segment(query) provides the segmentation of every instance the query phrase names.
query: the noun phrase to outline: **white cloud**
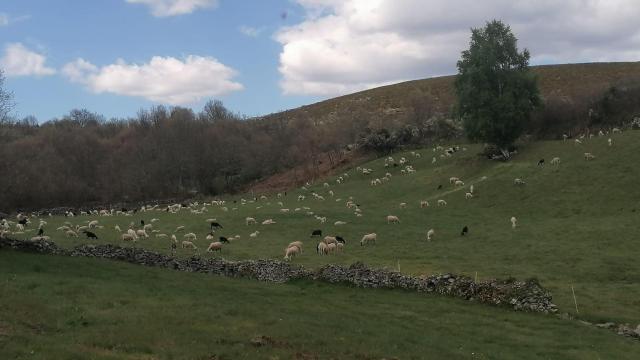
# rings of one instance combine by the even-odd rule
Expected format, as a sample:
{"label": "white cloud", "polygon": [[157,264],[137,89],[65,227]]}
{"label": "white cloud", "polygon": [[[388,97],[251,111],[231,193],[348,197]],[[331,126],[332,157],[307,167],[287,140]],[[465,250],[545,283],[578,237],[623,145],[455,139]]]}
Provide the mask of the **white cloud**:
{"label": "white cloud", "polygon": [[400,0],[296,0],[306,10],[306,16],[300,24],[280,29],[274,38],[282,45],[279,70],[282,76],[281,86],[284,94],[304,94],[333,96],[399,81],[455,73],[460,52],[468,47],[471,27],[478,27],[495,18],[502,20],[511,26],[519,41],[519,48],[528,48],[532,54],[532,62],[640,61],[640,28],[637,24],[637,16],[640,12],[640,3],[636,0],[618,0],[602,1],[584,0],[521,2],[506,0],[460,0],[456,1]]}
{"label": "white cloud", "polygon": [[237,74],[235,70],[219,62],[215,58],[190,55],[183,60],[170,57],[153,57],[147,64],[128,64],[120,59],[114,64],[98,67],[81,58],[65,65],[62,71],[71,81],[84,84],[87,88],[96,93],[110,93],[129,96],[141,97],[159,103],[174,105],[184,105],[191,104],[205,98],[218,96],[244,89],[240,83],[231,80]]}
{"label": "white cloud", "polygon": [[217,6],[218,2],[217,0],[125,0],[129,3],[146,5],[150,8],[153,15],[157,17],[164,17],[188,14],[193,12],[200,8],[212,8]]}
{"label": "white cloud", "polygon": [[45,65],[46,60],[45,56],[34,51],[30,50],[20,43],[11,43],[6,46],[4,56],[0,60],[0,66],[8,77],[29,76],[42,76],[51,75],[57,72],[52,68],[50,68]]}
{"label": "white cloud", "polygon": [[243,25],[239,27],[239,31],[243,34],[250,37],[256,37],[260,35],[260,33],[264,31],[264,28],[256,28],[248,26]]}

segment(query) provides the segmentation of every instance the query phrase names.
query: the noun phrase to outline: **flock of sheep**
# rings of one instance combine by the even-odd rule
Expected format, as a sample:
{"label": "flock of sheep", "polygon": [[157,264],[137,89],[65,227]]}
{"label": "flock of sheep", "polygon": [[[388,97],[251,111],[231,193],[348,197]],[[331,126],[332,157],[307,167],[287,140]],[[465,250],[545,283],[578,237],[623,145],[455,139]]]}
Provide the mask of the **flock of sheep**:
{"label": "flock of sheep", "polygon": [[[96,219],[82,221],[74,225],[72,220],[86,216],[109,217],[143,217],[158,212],[173,214],[188,212],[194,216],[203,215],[215,206],[224,213],[237,210],[239,206],[255,206],[256,211],[275,202],[282,217],[297,212],[318,220],[320,225],[327,223],[327,217],[313,212],[309,201],[323,202],[333,198],[336,203],[344,203],[357,219],[363,216],[362,208],[351,195],[343,200],[336,196],[338,186],[348,181],[350,176],[347,172],[335,178],[335,185],[325,182],[321,186],[322,190],[311,190],[313,184],[309,183],[302,187],[304,194],[297,195],[295,208],[284,207],[283,201],[287,194],[278,193],[273,200],[264,195],[249,200],[241,199],[230,210],[226,201],[221,200],[199,203],[145,206],[132,210],[124,209],[94,210],[77,214],[73,212],[67,212],[67,221],[56,230],[62,235],[72,238],[77,238],[83,233],[87,239],[98,239],[96,232],[104,232],[104,226]],[[206,252],[221,252],[226,245],[242,237],[238,234],[229,237],[219,236],[216,240],[215,231],[224,227],[214,218],[209,218],[204,221],[208,224],[188,232],[184,226],[177,226],[172,233],[162,232],[154,228],[159,219],[154,216],[148,223],[131,221],[126,226],[114,225],[113,230],[121,241],[134,243],[153,237],[167,242],[173,254],[179,246],[183,249],[199,250],[197,232],[205,233],[204,238],[209,244],[206,248]],[[0,237],[38,232],[31,240],[49,240],[50,236],[43,234],[48,221],[34,215],[29,216],[19,213],[15,222],[5,218],[0,220]],[[370,180],[371,186],[379,186],[392,181],[393,176],[388,170],[392,168],[400,168],[400,174],[408,176],[417,172],[409,159],[402,157],[397,161],[391,156],[384,158],[385,176]],[[346,242],[339,234],[322,238],[316,245],[316,254],[321,255],[336,255],[345,251]],[[450,176],[449,183],[452,188],[448,193],[463,191],[466,200],[472,200],[475,195],[474,184],[465,185],[464,181],[456,176]],[[284,259],[289,260],[303,253],[303,242],[298,240],[290,243],[284,249]],[[247,216],[244,222],[246,227],[272,226],[278,223],[270,217],[259,221],[255,217]],[[442,160],[451,157],[457,152],[467,150],[456,146],[445,148],[438,146],[433,149],[433,153],[442,152],[439,156]],[[361,246],[376,244],[377,235],[374,231],[363,235],[360,241]],[[375,173],[375,169],[358,166],[355,170],[365,176],[369,176]],[[399,216],[391,214],[385,217],[387,224],[397,224],[401,222]],[[573,141],[576,146],[581,146],[590,136],[583,135]],[[436,231],[431,228],[426,231],[426,240],[430,241],[435,238]],[[423,209],[431,206],[428,199],[419,200],[419,207]],[[336,227],[347,225],[349,221],[336,219],[332,224]],[[448,202],[439,197],[436,201],[437,207],[446,207]],[[513,182],[515,186],[523,186],[527,183],[521,178],[515,178]],[[257,238],[261,235],[259,229],[249,233],[249,238]],[[596,158],[591,152],[584,152],[584,158],[589,161]],[[560,157],[553,157],[550,163],[555,166],[560,166]],[[511,216],[510,221],[513,230],[517,227],[517,217]],[[311,237],[322,236],[322,230],[313,230]],[[470,229],[465,225],[460,235],[466,235]],[[420,152],[411,152],[411,157],[420,158]],[[407,208],[407,203],[401,202],[398,208],[403,209]],[[612,138],[608,138],[607,143],[611,147],[613,143]],[[619,133],[620,129],[614,128],[611,133]],[[438,156],[433,156],[432,163],[437,162]],[[538,166],[544,165],[544,159],[540,159]],[[605,136],[604,132],[600,131],[598,136]],[[37,227],[32,227],[31,223],[37,223]],[[570,138],[565,135],[563,140]]]}

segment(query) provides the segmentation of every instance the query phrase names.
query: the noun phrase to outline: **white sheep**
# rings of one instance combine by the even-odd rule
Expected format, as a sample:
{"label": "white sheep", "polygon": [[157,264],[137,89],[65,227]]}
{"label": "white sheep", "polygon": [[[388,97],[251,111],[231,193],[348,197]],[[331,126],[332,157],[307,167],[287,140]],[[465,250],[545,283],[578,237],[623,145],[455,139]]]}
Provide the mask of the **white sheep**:
{"label": "white sheep", "polygon": [[98,220],[93,220],[88,223],[88,227],[91,228],[95,228],[98,224]]}
{"label": "white sheep", "polygon": [[427,240],[430,241],[435,234],[435,233],[434,229],[430,229],[429,231],[428,229],[427,236]]}
{"label": "white sheep", "polygon": [[291,242],[288,246],[288,247],[295,246],[299,247],[300,248],[300,252],[302,253],[303,247],[303,243],[300,241],[293,241],[295,242]]}
{"label": "white sheep", "polygon": [[388,215],[386,218],[388,224],[391,223],[400,223],[400,219],[396,216],[392,215]]}
{"label": "white sheep", "polygon": [[469,192],[472,194],[474,193],[474,186],[472,183],[470,186]]}
{"label": "white sheep", "polygon": [[612,146],[612,139],[610,138],[608,138],[608,146]]}
{"label": "white sheep", "polygon": [[445,200],[441,199],[440,199],[438,200],[437,201],[437,206],[447,206],[447,202]]}
{"label": "white sheep", "polygon": [[246,217],[245,222],[246,220],[246,225],[248,226],[252,224],[257,224],[257,222],[255,218],[251,217]]}
{"label": "white sheep", "polygon": [[121,227],[120,229],[119,225],[115,225],[114,227],[115,231],[120,232],[118,233],[122,232]]}
{"label": "white sheep", "polygon": [[429,202],[427,200],[423,200],[421,201],[420,202],[420,208],[424,208],[429,207]]}
{"label": "white sheep", "polygon": [[257,238],[259,234],[259,231],[256,231],[252,233],[249,236],[252,238]]}
{"label": "white sheep", "polygon": [[78,235],[75,231],[71,230],[67,230],[65,233],[67,237],[76,237],[77,239]]}
{"label": "white sheep", "polygon": [[525,181],[520,178],[515,178],[514,181],[514,185],[525,185],[526,183]]}
{"label": "white sheep", "polygon": [[587,161],[595,159],[595,156],[592,154],[588,152],[586,153],[584,153],[584,157]]}
{"label": "white sheep", "polygon": [[512,224],[512,229],[515,229],[517,225],[517,220],[515,216],[512,216],[510,220]]}
{"label": "white sheep", "polygon": [[458,181],[455,181],[454,185],[458,187],[464,186],[464,182],[460,180],[456,180]]}
{"label": "white sheep", "polygon": [[554,157],[551,161],[550,163],[553,165],[559,165],[561,161],[559,157]]}
{"label": "white sheep", "polygon": [[455,182],[461,180],[457,177],[450,177],[449,182],[450,180],[450,184],[455,184]]}
{"label": "white sheep", "polygon": [[472,199],[473,198],[473,194],[471,192],[467,192],[466,194],[465,192],[465,197],[468,201],[468,199]]}
{"label": "white sheep", "polygon": [[301,253],[301,249],[298,246],[294,245],[292,246],[290,246],[285,249],[285,254],[284,259],[287,260],[291,260],[292,257]]}
{"label": "white sheep", "polygon": [[578,139],[575,139],[575,140],[574,144],[577,145],[581,145],[582,143],[582,141]]}
{"label": "white sheep", "polygon": [[184,234],[183,237],[186,240],[195,241],[197,238],[196,234],[194,233],[186,233],[188,234]]}
{"label": "white sheep", "polygon": [[122,242],[123,241],[130,241],[135,242],[137,241],[135,237],[128,233],[125,233],[121,235]]}
{"label": "white sheep", "polygon": [[327,244],[324,242],[319,242],[316,248],[318,254],[321,255],[327,255],[328,253]]}
{"label": "white sheep", "polygon": [[139,230],[138,231],[137,229],[136,234],[138,237],[147,238],[149,237],[148,233],[143,229]]}
{"label": "white sheep", "polygon": [[377,238],[377,234],[375,233],[368,233],[370,234],[365,234],[362,238],[360,242],[361,246],[365,245],[371,242],[374,243],[376,242]]}
{"label": "white sheep", "polygon": [[211,242],[207,249],[207,252],[212,252],[217,251],[221,252],[221,250],[223,246],[222,242]]}
{"label": "white sheep", "polygon": [[344,221],[336,221],[334,224],[334,226],[338,226],[345,225],[348,223]]}
{"label": "white sheep", "polygon": [[191,248],[192,249],[197,250],[197,247],[194,243],[190,241],[185,240],[183,241],[182,241],[181,245],[183,249],[187,248]]}
{"label": "white sheep", "polygon": [[337,239],[333,236],[326,236],[325,238],[324,236],[323,242],[327,244],[328,245],[333,243],[337,243]]}
{"label": "white sheep", "polygon": [[399,204],[399,208],[403,209],[406,208],[407,204],[404,202],[403,202]]}
{"label": "white sheep", "polygon": [[175,229],[174,233],[175,232],[183,231],[185,228],[185,226],[179,226]]}

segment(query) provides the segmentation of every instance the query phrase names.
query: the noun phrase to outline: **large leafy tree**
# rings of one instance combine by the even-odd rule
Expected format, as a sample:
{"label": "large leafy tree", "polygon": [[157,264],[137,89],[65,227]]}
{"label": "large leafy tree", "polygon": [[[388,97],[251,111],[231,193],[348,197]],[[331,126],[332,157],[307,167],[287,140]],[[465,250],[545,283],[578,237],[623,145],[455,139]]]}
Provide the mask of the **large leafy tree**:
{"label": "large leafy tree", "polygon": [[510,157],[507,148],[521,135],[532,111],[541,104],[536,78],[530,71],[528,66],[530,57],[528,50],[518,51],[516,38],[509,27],[500,21],[494,20],[487,23],[485,27],[472,29],[470,48],[462,52],[462,58],[457,62],[458,74],[455,84],[458,112],[462,119],[466,135],[469,139],[483,141],[497,146],[506,158]]}

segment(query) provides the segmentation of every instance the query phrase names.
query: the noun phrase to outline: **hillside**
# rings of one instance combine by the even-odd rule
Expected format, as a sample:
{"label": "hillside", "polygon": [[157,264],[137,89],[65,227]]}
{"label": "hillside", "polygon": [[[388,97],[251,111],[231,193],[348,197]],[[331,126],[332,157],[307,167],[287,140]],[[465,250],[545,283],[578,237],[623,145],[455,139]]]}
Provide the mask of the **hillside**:
{"label": "hillside", "polygon": [[[264,119],[281,119],[308,118],[318,122],[349,121],[358,117],[368,118],[371,124],[386,124],[406,121],[412,114],[416,103],[427,104],[431,111],[448,112],[455,101],[453,86],[454,76],[438,77],[411,81],[380,87],[343,96],[262,117]],[[533,66],[533,70],[537,75],[542,96],[547,99],[555,97],[570,101],[601,94],[612,85],[640,81],[640,62],[619,62],[617,63],[592,63]]]}

